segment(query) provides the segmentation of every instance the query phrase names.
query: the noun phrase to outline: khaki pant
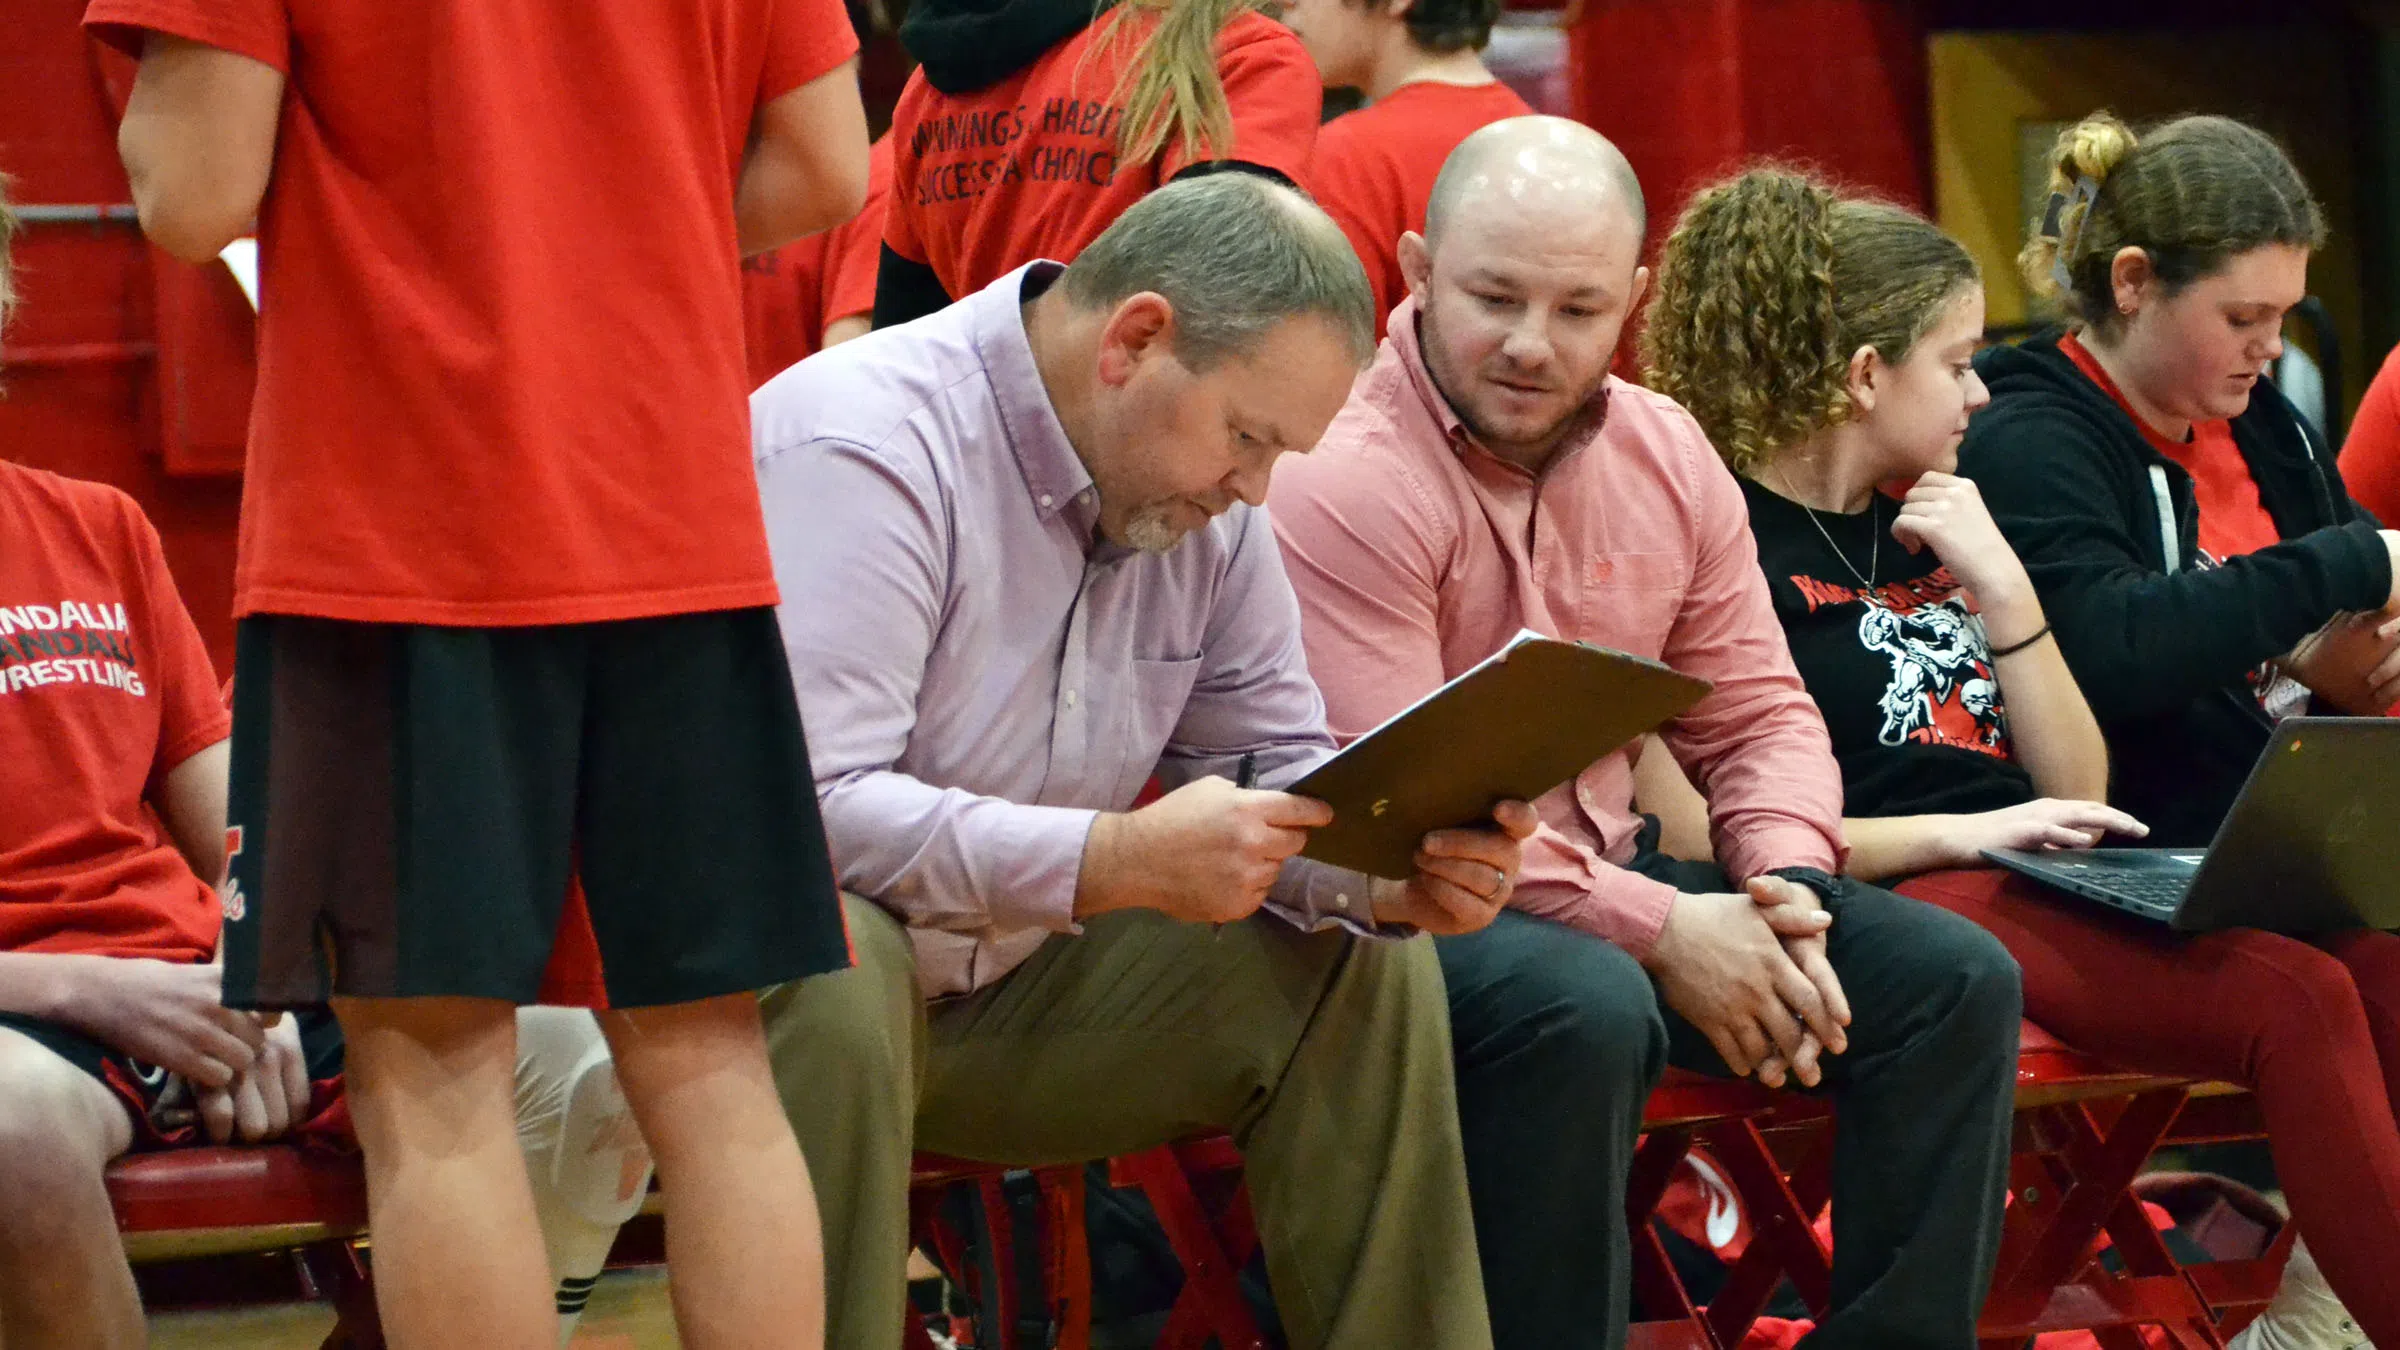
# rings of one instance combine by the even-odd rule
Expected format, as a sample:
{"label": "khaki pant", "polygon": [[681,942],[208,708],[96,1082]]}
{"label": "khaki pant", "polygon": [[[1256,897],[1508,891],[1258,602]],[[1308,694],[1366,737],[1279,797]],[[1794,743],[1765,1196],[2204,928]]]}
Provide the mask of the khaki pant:
{"label": "khaki pant", "polygon": [[1056,936],[994,987],[929,1006],[918,996],[906,930],[875,904],[845,896],[857,968],[768,990],[761,998],[777,1083],[811,1168],[826,1230],[830,1346],[840,1350],[889,1350],[900,1343],[912,1149],[1029,1167],[1132,1153],[1198,1132],[1228,1130],[1242,1149],[1276,1302],[1294,1350],[1487,1350],[1491,1343],[1464,1180],[1443,980],[1429,941],[1373,942],[1337,932],[1303,934],[1263,916],[1216,931],[1142,911],[1101,916],[1076,937]]}

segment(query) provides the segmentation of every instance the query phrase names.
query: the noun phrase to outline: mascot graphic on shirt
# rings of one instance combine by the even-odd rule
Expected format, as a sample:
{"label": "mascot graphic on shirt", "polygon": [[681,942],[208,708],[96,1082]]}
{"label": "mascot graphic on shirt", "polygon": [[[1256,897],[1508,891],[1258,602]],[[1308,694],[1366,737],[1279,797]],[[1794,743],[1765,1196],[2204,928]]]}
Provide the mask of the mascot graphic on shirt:
{"label": "mascot graphic on shirt", "polygon": [[1893,606],[1885,595],[1866,595],[1857,635],[1864,647],[1889,659],[1892,674],[1878,705],[1882,718],[1878,740],[1888,747],[1906,743],[1939,744],[1999,756],[2007,754],[2003,706],[1979,623],[1954,592],[1949,598],[1904,609]]}

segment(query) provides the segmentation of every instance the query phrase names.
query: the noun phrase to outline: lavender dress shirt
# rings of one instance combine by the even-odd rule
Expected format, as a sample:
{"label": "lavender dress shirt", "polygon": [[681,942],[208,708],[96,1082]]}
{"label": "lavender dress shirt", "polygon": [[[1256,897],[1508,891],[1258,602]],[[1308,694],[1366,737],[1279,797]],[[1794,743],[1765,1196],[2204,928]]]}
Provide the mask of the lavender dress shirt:
{"label": "lavender dress shirt", "polygon": [[[1126,810],[1155,771],[1169,789],[1210,773],[1233,777],[1241,756],[1254,753],[1259,787],[1286,785],[1331,753],[1323,702],[1305,667],[1297,607],[1265,512],[1238,505],[1160,556],[1098,542],[1094,486],[1052,409],[1029,348],[1021,308],[1062,270],[1037,261],[939,313],[826,350],[772,379],[752,396],[753,449],[782,604],[779,611],[835,867],[842,887],[881,904],[910,926],[923,993],[957,996],[994,983],[1052,936],[1078,931],[1072,913],[1085,838],[1098,812]],[[1294,859],[1270,895],[1269,908],[1306,929],[1337,923],[1372,934],[1367,877]]]}

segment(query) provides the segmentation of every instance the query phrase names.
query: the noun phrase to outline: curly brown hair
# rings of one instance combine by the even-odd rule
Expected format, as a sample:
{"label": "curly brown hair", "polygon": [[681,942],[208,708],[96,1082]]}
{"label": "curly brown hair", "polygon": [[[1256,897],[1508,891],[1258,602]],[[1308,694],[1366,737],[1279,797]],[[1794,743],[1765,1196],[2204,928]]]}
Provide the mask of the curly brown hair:
{"label": "curly brown hair", "polygon": [[1733,470],[1750,476],[1776,454],[1849,417],[1848,370],[1854,352],[1872,346],[1887,363],[1899,364],[1963,291],[1980,283],[1980,271],[1964,247],[1918,214],[1888,202],[1846,194],[1803,169],[1767,163],[1703,190],[1690,201],[1661,250],[1640,344],[1645,383],[1687,407]]}
{"label": "curly brown hair", "polygon": [[2058,301],[2072,317],[2105,333],[2119,321],[2113,286],[2113,259],[2126,247],[2142,248],[2170,296],[2253,248],[2276,242],[2312,250],[2322,245],[2326,231],[2323,212],[2290,159],[2272,138],[2245,123],[2221,116],[2184,116],[2139,134],[2104,110],[2063,131],[2051,156],[2052,207],[2033,223],[2018,265],[2035,297]]}

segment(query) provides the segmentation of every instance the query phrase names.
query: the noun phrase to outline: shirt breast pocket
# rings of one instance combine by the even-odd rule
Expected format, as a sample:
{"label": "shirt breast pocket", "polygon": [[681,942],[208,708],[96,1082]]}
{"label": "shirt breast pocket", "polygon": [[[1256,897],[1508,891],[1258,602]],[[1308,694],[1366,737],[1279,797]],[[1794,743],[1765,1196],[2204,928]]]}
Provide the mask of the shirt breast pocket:
{"label": "shirt breast pocket", "polygon": [[1581,632],[1597,642],[1641,655],[1654,654],[1664,646],[1691,583],[1691,563],[1685,555],[1671,552],[1602,552],[1589,557],[1584,566],[1578,606]]}
{"label": "shirt breast pocket", "polygon": [[1132,697],[1122,733],[1123,756],[1118,774],[1116,801],[1128,804],[1152,775],[1178,724],[1182,721],[1202,664],[1199,656],[1186,659],[1131,660]]}

